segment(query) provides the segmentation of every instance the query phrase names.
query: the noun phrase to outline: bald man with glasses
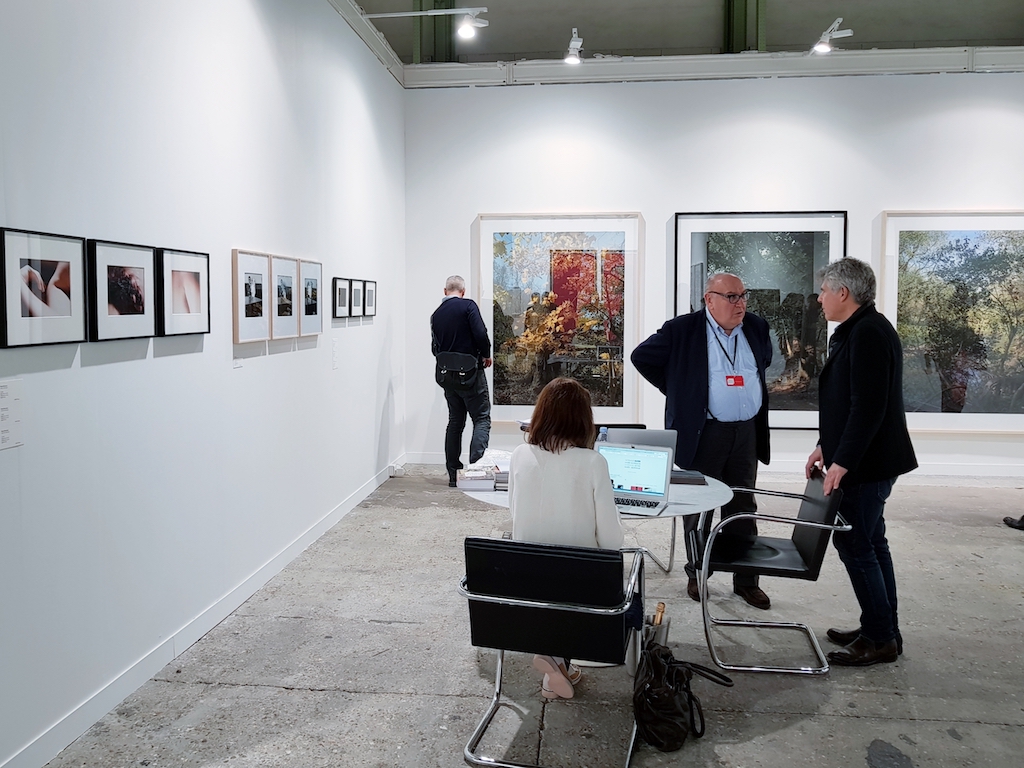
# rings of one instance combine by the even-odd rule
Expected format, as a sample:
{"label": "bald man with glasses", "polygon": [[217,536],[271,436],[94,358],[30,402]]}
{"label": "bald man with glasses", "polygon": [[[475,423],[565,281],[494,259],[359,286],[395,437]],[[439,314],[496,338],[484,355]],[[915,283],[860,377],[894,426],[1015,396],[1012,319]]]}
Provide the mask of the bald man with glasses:
{"label": "bald man with glasses", "polygon": [[[684,469],[694,469],[734,487],[755,487],[758,460],[768,465],[770,457],[768,419],[768,398],[765,374],[773,356],[767,321],[746,311],[747,293],[738,276],[725,273],[709,277],[704,292],[705,309],[668,320],[658,331],[635,349],[630,359],[640,374],[666,396],[665,428],[677,430],[675,464]],[[755,576],[734,574],[734,592],[755,608],[768,609],[771,604]],[[693,600],[699,600],[696,572],[701,554],[691,551],[690,533],[698,524],[697,515],[683,518],[686,533],[688,594]],[[721,511],[723,519],[741,513],[757,511],[752,494],[737,494]],[[757,535],[756,521],[741,520],[729,525],[724,531],[737,535]],[[706,517],[705,536],[711,531],[712,515]]]}

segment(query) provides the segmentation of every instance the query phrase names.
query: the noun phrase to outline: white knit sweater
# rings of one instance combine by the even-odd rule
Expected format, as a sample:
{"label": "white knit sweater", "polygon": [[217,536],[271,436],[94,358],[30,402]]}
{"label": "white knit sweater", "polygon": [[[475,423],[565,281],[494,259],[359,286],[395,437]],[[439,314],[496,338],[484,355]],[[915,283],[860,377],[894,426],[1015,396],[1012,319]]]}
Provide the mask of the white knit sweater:
{"label": "white knit sweater", "polygon": [[618,550],[624,542],[619,516],[614,502],[607,461],[595,450],[572,447],[555,454],[533,445],[523,444],[514,449],[511,458],[509,480],[509,500],[513,521],[513,538],[517,540]]}

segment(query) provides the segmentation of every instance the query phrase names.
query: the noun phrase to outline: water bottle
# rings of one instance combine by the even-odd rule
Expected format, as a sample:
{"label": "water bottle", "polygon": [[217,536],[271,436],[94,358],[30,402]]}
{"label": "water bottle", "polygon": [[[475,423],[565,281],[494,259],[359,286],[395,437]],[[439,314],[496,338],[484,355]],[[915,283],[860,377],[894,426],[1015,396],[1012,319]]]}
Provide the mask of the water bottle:
{"label": "water bottle", "polygon": [[608,427],[605,426],[601,426],[597,438],[597,442],[607,442],[608,438]]}

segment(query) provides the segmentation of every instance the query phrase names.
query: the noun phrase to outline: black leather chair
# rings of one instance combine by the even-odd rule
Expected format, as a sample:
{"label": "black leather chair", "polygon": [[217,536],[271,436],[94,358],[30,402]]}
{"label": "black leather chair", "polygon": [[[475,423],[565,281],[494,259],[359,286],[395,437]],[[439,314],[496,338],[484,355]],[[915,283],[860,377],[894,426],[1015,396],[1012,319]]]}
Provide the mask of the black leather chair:
{"label": "black leather chair", "polygon": [[[464,749],[464,758],[469,765],[527,768],[527,764],[506,762],[476,754],[476,749],[501,705],[503,663],[505,650],[619,664],[625,660],[630,631],[626,624],[626,614],[636,594],[642,596],[643,549],[605,550],[496,539],[470,537],[465,540],[466,576],[457,590],[469,600],[472,645],[497,650],[495,689],[492,701]],[[633,552],[634,558],[628,580],[623,585],[623,552]],[[636,735],[635,722],[629,739],[626,767],[631,758]]]}
{"label": "black leather chair", "polygon": [[[800,499],[801,503],[797,518],[750,513],[731,516],[714,527],[703,545],[700,539],[706,513],[702,513],[701,521],[693,535],[696,552],[704,551],[699,584],[705,633],[710,654],[717,665],[725,670],[818,675],[828,673],[829,665],[814,634],[805,623],[723,619],[710,615],[707,581],[711,572],[718,571],[814,581],[818,578],[832,532],[849,532],[850,527],[838,514],[843,491],[836,489],[828,496],[824,495],[822,474],[816,470],[807,483],[803,494],[738,488],[733,491]],[[806,635],[817,657],[818,666],[787,667],[727,664],[722,661],[714,645],[712,630],[716,626],[732,626],[798,630]],[[744,518],[793,525],[792,538],[786,539],[763,536],[736,536],[722,530],[729,522]]]}

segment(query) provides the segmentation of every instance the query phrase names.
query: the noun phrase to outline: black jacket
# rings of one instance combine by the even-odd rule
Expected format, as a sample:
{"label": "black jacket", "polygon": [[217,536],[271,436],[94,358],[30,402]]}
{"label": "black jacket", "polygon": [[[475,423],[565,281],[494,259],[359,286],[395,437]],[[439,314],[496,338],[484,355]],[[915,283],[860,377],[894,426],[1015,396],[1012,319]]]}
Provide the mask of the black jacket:
{"label": "black jacket", "polygon": [[[642,376],[667,396],[665,428],[677,430],[675,463],[682,468],[690,468],[696,453],[701,433],[708,415],[708,390],[707,319],[706,310],[702,310],[670,319],[653,335],[634,349],[630,359]],[[742,329],[755,358],[762,389],[762,405],[756,417],[758,459],[765,464],[769,464],[770,454],[768,419],[768,400],[765,372],[771,361],[772,352],[767,321],[748,312],[744,317]]]}
{"label": "black jacket", "polygon": [[861,307],[837,328],[830,343],[830,351],[819,377],[819,424],[820,444],[825,465],[837,464],[849,470],[842,483],[849,484],[886,480],[910,471],[918,466],[906,423],[902,387],[903,351],[897,334],[887,319],[870,303]]}
{"label": "black jacket", "polygon": [[491,344],[477,304],[473,300],[454,296],[445,298],[431,317],[432,352],[435,356],[440,352],[458,352],[476,356],[479,361],[491,357]]}

